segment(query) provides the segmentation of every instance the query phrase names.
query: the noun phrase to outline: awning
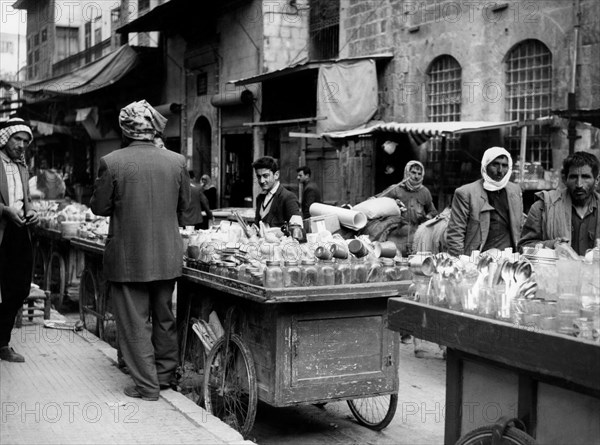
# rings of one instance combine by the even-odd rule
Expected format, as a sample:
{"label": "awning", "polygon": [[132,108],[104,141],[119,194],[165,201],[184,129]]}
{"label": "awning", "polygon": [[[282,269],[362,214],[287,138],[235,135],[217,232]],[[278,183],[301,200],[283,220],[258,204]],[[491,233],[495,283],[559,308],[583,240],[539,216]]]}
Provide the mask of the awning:
{"label": "awning", "polygon": [[519,125],[519,120],[494,122],[478,121],[430,122],[413,123],[383,122],[378,122],[361,128],[345,131],[323,133],[321,136],[326,139],[341,139],[361,136],[380,132],[405,133],[414,138],[416,143],[420,145],[430,138],[436,136],[453,135],[472,132],[491,130]]}
{"label": "awning", "polygon": [[123,45],[117,50],[105,56],[70,73],[66,74],[50,79],[17,85],[15,87],[29,93],[43,93],[57,95],[81,95],[104,88],[113,84],[121,79],[135,67],[139,61],[139,55],[134,49],[127,45]]}
{"label": "awning", "polygon": [[274,71],[237,80],[233,80],[226,82],[235,85],[244,85],[261,82],[307,70],[316,69],[325,64],[372,59],[373,60],[388,60],[393,58],[393,53],[382,53],[380,54],[376,54],[340,59],[330,59],[314,61],[303,61]]}

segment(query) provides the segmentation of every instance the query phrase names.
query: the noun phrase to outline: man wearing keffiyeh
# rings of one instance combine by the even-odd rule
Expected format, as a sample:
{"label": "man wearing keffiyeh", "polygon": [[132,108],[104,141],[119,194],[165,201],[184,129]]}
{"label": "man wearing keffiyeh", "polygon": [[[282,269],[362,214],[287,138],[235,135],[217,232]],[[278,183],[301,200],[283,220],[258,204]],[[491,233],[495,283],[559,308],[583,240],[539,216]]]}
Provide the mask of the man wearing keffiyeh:
{"label": "man wearing keffiyeh", "polygon": [[510,155],[503,147],[491,147],[484,153],[481,164],[481,172],[482,178],[472,183],[462,186],[455,191],[452,203],[451,215],[447,230],[447,244],[449,253],[456,256],[463,255],[470,255],[473,250],[485,251],[494,248],[501,250],[509,247],[516,251],[519,239],[523,216],[523,208],[521,188],[516,184],[509,182],[512,170],[512,160]]}
{"label": "man wearing keffiyeh", "polygon": [[24,357],[13,350],[9,345],[13,326],[17,315],[30,291],[33,262],[32,246],[28,228],[38,222],[38,215],[31,207],[31,201],[28,183],[28,174],[24,159],[25,151],[33,139],[32,131],[25,121],[19,118],[13,118],[0,124],[0,360],[12,362],[24,362]]}
{"label": "man wearing keffiyeh", "polygon": [[144,100],[130,104],[121,110],[119,120],[125,147],[101,158],[90,206],[95,215],[110,216],[109,234],[104,253],[104,274],[109,284],[116,317],[120,350],[134,383],[123,390],[127,396],[153,401],[158,399],[160,389],[170,388],[179,357],[176,326],[171,303],[176,278],[181,276],[183,244],[179,231],[182,213],[188,206],[190,198],[190,180],[185,159],[182,155],[156,146],[154,142],[155,136],[164,130],[166,119]]}

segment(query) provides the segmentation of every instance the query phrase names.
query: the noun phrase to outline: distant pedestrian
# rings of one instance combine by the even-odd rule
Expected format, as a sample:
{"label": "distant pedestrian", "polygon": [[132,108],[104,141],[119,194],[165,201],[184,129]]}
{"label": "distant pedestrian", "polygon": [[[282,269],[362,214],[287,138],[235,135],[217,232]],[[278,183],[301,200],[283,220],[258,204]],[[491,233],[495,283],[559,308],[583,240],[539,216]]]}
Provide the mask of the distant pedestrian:
{"label": "distant pedestrian", "polygon": [[317,185],[312,180],[311,169],[305,165],[297,169],[297,179],[303,186],[301,205],[302,215],[304,219],[310,218],[310,206],[314,203],[322,203],[321,193]]}
{"label": "distant pedestrian", "polygon": [[32,130],[21,118],[14,118],[0,124],[0,360],[12,362],[25,362],[24,357],[9,346],[12,331],[18,311],[22,310],[23,302],[30,293],[33,262],[33,254],[29,228],[38,223],[38,214],[32,209],[28,181],[28,173],[24,157],[25,151],[33,139]]}
{"label": "distant pedestrian", "polygon": [[131,103],[120,111],[119,118],[125,148],[112,152],[100,159],[98,172],[90,205],[95,215],[110,216],[109,234],[104,253],[104,273],[109,283],[111,299],[115,308],[120,349],[135,385],[126,387],[124,393],[128,396],[152,401],[158,399],[160,389],[170,387],[179,360],[176,325],[171,302],[176,278],[182,275],[183,242],[179,230],[179,220],[190,199],[190,181],[184,156],[159,148],[153,142],[156,133],[164,129],[167,120],[144,100]]}
{"label": "distant pedestrian", "polygon": [[[194,229],[207,229],[212,224],[213,216],[208,200],[203,192],[201,184],[195,180],[195,175],[194,171],[189,171],[191,181],[190,184],[190,202],[188,208],[183,213],[181,221],[181,226],[194,226]],[[203,210],[206,216],[202,215]]]}
{"label": "distant pedestrian", "polygon": [[217,208],[217,190],[210,176],[206,174],[203,174],[200,181],[205,195],[208,200],[210,208],[213,209]]}

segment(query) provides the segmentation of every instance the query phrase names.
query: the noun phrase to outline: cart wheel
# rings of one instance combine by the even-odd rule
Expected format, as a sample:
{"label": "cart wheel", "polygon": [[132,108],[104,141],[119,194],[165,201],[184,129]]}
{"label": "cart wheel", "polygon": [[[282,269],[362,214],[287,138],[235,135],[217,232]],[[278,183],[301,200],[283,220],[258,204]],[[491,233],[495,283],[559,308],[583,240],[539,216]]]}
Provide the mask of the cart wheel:
{"label": "cart wheel", "polygon": [[99,306],[98,295],[98,288],[94,275],[87,267],[83,272],[80,279],[79,298],[79,304],[80,318],[83,323],[86,330],[99,337],[99,321],[102,317]]}
{"label": "cart wheel", "polygon": [[394,417],[397,406],[398,397],[396,393],[390,395],[386,395],[347,400],[350,410],[360,424],[376,431],[380,431],[388,425]]}
{"label": "cart wheel", "polygon": [[66,280],[66,266],[63,257],[57,252],[53,252],[50,258],[48,265],[46,281],[46,289],[50,291],[52,297],[57,297],[56,309],[62,307],[65,292]]}
{"label": "cart wheel", "polygon": [[225,347],[224,337],[219,338],[211,350],[207,359],[203,385],[204,399],[207,411],[238,431],[245,437],[249,434],[254,424],[257,404],[257,384],[254,363],[250,351],[238,335],[232,334],[230,338],[229,347]]}
{"label": "cart wheel", "polygon": [[44,278],[46,273],[46,256],[41,245],[41,243],[37,240],[33,252],[33,261],[32,278],[32,282],[43,288],[45,287],[45,282]]}
{"label": "cart wheel", "polygon": [[462,436],[456,443],[455,445],[490,445],[494,444],[507,445],[511,444],[516,445],[536,445],[537,443],[535,439],[519,429],[515,427],[510,426],[506,428],[499,439],[501,440],[494,440],[493,436],[494,432],[493,426],[489,425],[475,429]]}

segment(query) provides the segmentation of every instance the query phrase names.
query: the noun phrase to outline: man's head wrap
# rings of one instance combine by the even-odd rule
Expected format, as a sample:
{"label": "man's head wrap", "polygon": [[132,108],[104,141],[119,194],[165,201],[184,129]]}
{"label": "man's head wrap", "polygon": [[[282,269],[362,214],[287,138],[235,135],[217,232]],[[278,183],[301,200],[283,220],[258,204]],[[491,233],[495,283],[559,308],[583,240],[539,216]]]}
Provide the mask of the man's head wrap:
{"label": "man's head wrap", "polygon": [[0,149],[4,147],[7,143],[11,136],[19,132],[25,132],[29,134],[33,141],[33,135],[30,127],[23,119],[19,118],[12,118],[7,121],[0,123]]}
{"label": "man's head wrap", "polygon": [[135,140],[152,141],[157,133],[162,133],[168,120],[157,111],[145,100],[140,101],[134,102],[121,109],[119,116],[119,125],[122,130],[124,135]]}
{"label": "man's head wrap", "polygon": [[[484,180],[483,186],[485,190],[492,191],[497,191],[505,188],[509,181],[512,173],[513,162],[510,153],[502,147],[492,147],[484,152],[481,164],[481,173]],[[505,156],[508,160],[509,169],[505,176],[499,181],[492,180],[487,173],[487,167],[492,161],[501,156]]]}
{"label": "man's head wrap", "polygon": [[[423,165],[420,161],[412,160],[407,163],[404,169],[404,175],[403,180],[399,183],[405,188],[409,191],[417,191],[422,187],[422,183],[424,178],[425,170]],[[421,168],[423,174],[420,179],[415,181],[410,174],[410,168],[416,166]]]}

